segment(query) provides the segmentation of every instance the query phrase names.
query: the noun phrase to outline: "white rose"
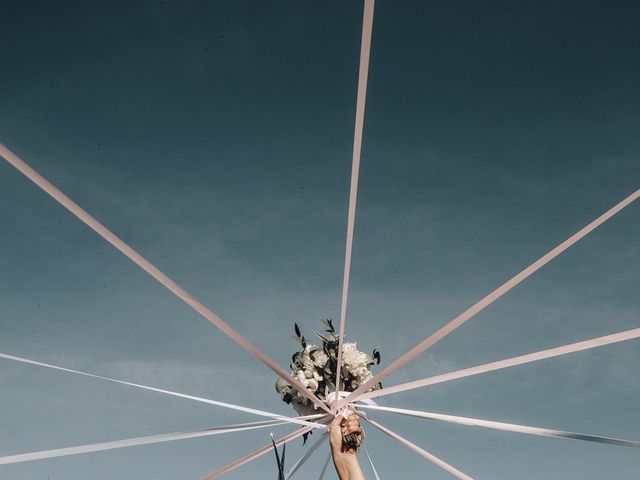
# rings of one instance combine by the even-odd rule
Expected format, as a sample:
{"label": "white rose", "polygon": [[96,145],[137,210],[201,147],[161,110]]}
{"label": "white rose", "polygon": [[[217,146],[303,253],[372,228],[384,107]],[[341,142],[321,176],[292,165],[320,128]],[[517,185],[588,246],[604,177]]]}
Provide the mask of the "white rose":
{"label": "white rose", "polygon": [[309,378],[313,377],[313,373],[315,370],[315,366],[313,361],[312,360],[309,356],[305,355],[303,358],[303,367],[305,371],[307,378]]}
{"label": "white rose", "polygon": [[327,363],[329,358],[327,354],[322,350],[318,350],[313,353],[313,359],[315,366],[316,366],[320,368],[324,368]]}
{"label": "white rose", "polygon": [[312,378],[312,379],[307,380],[305,387],[313,392],[316,392],[318,388],[319,384],[318,381]]}

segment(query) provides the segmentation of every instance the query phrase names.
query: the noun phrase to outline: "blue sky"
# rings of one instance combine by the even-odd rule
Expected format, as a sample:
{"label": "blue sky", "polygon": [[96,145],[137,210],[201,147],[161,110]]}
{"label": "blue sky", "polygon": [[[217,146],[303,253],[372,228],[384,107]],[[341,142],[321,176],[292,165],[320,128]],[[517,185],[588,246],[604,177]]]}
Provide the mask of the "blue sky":
{"label": "blue sky", "polygon": [[[294,321],[308,332],[339,312],[362,3],[358,2],[164,1],[114,2],[4,2],[1,6],[0,140],[170,276],[285,367],[295,346],[289,338]],[[348,338],[367,350],[377,346],[388,363],[640,186],[639,7],[633,2],[429,2],[377,0],[347,327]],[[7,164],[0,164],[0,293],[0,351],[142,383],[288,414],[292,413],[273,391],[274,375],[60,207]],[[386,381],[392,384],[640,326],[638,316],[640,209],[634,204]],[[384,404],[640,440],[638,341],[630,342],[387,397]],[[254,417],[2,360],[0,368],[0,455],[248,421]],[[640,469],[638,451],[619,447],[517,435],[379,415],[379,420],[477,479],[628,478]],[[268,442],[267,430],[0,467],[1,479],[194,479]],[[415,455],[368,428],[367,444],[383,478],[451,478]],[[274,458],[266,456],[227,475],[229,479],[275,478]],[[324,452],[299,473],[316,479]],[[292,444],[289,459],[303,450]]]}

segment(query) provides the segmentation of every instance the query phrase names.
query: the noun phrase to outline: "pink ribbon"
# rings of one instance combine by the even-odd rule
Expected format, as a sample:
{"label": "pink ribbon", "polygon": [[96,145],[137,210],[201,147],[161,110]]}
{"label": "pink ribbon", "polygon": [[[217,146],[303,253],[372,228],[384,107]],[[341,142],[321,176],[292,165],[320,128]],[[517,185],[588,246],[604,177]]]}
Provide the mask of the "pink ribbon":
{"label": "pink ribbon", "polygon": [[252,354],[282,378],[296,388],[300,393],[326,412],[331,413],[321,400],[304,387],[300,382],[283,369],[274,361],[228,324],[192,296],[185,290],[167,276],[73,201],[2,144],[0,144],[0,155],[24,175],[120,251],[197,312],[237,343],[244,349]]}
{"label": "pink ribbon", "polygon": [[524,425],[499,422],[467,417],[449,415],[391,407],[379,406],[359,405],[358,408],[370,409],[403,415],[469,426],[474,426],[497,430],[541,436],[588,441],[622,446],[635,447],[640,447],[640,442],[622,439],[585,434],[559,430],[528,426]]}
{"label": "pink ribbon", "polygon": [[365,416],[364,418],[371,424],[392,438],[393,438],[419,455],[425,458],[441,468],[462,480],[473,480],[472,478],[434,455],[404,438],[375,421],[370,419]]}
{"label": "pink ribbon", "polygon": [[253,414],[287,422],[307,426],[326,429],[326,426],[318,423],[310,422],[303,420],[305,418],[318,418],[326,416],[326,414],[318,414],[307,417],[292,418],[269,412],[227,403],[190,395],[129,382],[66,368],[11,355],[0,353],[0,358],[57,370],[120,384],[142,389],[209,404],[221,407]]}
{"label": "pink ribbon", "polygon": [[[251,461],[272,450],[273,446],[271,442],[262,447],[210,473],[201,478],[201,480],[212,480],[219,477],[224,474],[237,468],[242,465]],[[314,427],[305,427],[280,438],[275,441],[276,446],[279,446],[303,435],[311,431]]]}
{"label": "pink ribbon", "polygon": [[300,457],[285,475],[285,480],[289,480],[299,469],[313,454],[321,445],[327,438],[329,432],[325,432],[309,447],[307,449],[304,454]]}
{"label": "pink ribbon", "polygon": [[0,457],[0,465],[18,463],[95,452],[123,448],[194,438],[244,431],[255,429],[284,425],[288,422],[281,421],[265,421],[259,422],[234,425],[182,432],[156,435],[133,438],[57,449],[40,451]]}
{"label": "pink ribbon", "polygon": [[354,137],[350,191],[348,214],[346,246],[340,319],[336,379],[336,390],[340,390],[342,347],[345,327],[353,239],[357,198],[358,182],[361,153],[368,76],[375,0],[365,0],[363,19],[360,62]]}
{"label": "pink ribbon", "polygon": [[640,328],[637,328],[617,333],[550,349],[476,366],[430,377],[420,380],[409,382],[362,394],[358,399],[373,398],[404,391],[436,384],[466,377],[506,368],[585,350],[632,339],[640,337]]}
{"label": "pink ribbon", "polygon": [[546,254],[455,318],[432,335],[422,341],[406,353],[398,358],[382,371],[360,386],[346,399],[338,402],[337,409],[346,402],[353,402],[363,393],[367,391],[379,382],[412,360],[460,326],[527,278],[581,239],[640,197],[640,189],[636,191]]}

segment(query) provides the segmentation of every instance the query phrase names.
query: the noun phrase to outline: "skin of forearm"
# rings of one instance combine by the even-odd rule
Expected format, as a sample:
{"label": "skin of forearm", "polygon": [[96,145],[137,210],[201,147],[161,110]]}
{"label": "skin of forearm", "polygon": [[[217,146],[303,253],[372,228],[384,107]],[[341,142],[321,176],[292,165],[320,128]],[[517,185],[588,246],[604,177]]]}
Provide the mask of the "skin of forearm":
{"label": "skin of forearm", "polygon": [[363,433],[356,415],[352,413],[347,420],[339,416],[332,422],[330,430],[330,444],[334,465],[337,473],[340,480],[366,480],[359,464],[356,450],[343,444],[343,435],[358,433],[363,437]]}
{"label": "skin of forearm", "polygon": [[366,480],[360,466],[355,452],[338,452],[334,450],[333,455],[334,464],[340,480]]}

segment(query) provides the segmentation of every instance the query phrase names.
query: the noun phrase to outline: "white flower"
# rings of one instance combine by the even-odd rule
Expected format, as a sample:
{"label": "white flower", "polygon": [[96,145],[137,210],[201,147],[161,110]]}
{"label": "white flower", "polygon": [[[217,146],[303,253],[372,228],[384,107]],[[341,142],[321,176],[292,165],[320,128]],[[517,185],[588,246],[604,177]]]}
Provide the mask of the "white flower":
{"label": "white flower", "polygon": [[314,363],[311,358],[306,353],[303,357],[303,368],[305,372],[307,378],[312,378],[313,376],[313,372],[315,371],[315,367]]}
{"label": "white flower", "polygon": [[342,358],[344,367],[348,372],[351,384],[356,384],[356,388],[372,378],[373,376],[369,369],[369,366],[373,360],[371,356],[358,350],[356,343],[344,343]]}
{"label": "white flower", "polygon": [[278,378],[276,382],[276,386],[275,387],[277,392],[283,396],[290,391],[290,387],[283,379],[279,378]]}
{"label": "white flower", "polygon": [[360,375],[357,376],[357,381],[358,385],[361,385],[366,382],[373,378],[373,374],[369,371],[367,370],[364,374]]}
{"label": "white flower", "polygon": [[348,370],[354,370],[360,368],[368,368],[369,363],[371,363],[371,358],[368,354],[361,352],[357,350],[357,345],[358,344],[354,343],[347,342],[343,344],[342,359],[343,363]]}
{"label": "white flower", "polygon": [[329,358],[327,354],[322,350],[318,350],[313,353],[313,361],[315,365],[316,366],[320,368],[324,368],[327,363]]}
{"label": "white flower", "polygon": [[367,367],[357,366],[359,367],[351,368],[347,367],[348,370],[351,376],[357,377],[361,377],[365,376],[369,373],[369,369]]}
{"label": "white flower", "polygon": [[313,391],[311,392],[316,392],[318,388],[319,384],[318,381],[312,378],[308,380],[307,379],[305,386],[307,389]]}

